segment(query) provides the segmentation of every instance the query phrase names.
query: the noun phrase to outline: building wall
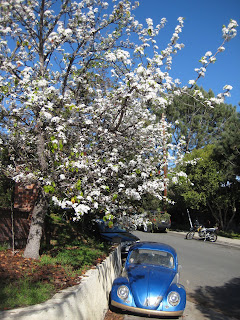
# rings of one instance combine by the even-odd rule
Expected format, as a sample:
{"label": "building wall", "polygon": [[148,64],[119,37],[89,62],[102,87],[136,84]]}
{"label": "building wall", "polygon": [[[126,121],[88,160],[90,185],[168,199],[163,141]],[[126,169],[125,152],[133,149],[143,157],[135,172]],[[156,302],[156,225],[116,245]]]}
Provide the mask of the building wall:
{"label": "building wall", "polygon": [[[10,209],[4,209],[0,208],[0,244],[8,244],[10,247],[12,244],[12,228],[14,232],[15,245],[20,248],[26,245],[26,243],[29,231],[30,222],[29,217],[29,213],[27,212],[23,212],[15,210],[13,212],[13,220],[12,218],[12,214]],[[13,224],[13,229],[12,227]]]}
{"label": "building wall", "polygon": [[36,186],[36,185],[33,184],[24,186],[25,185],[17,184],[15,185],[14,200],[14,209],[18,209],[20,211],[24,212],[28,212],[28,213],[32,212],[34,205],[38,195],[38,190]]}
{"label": "building wall", "polygon": [[25,247],[28,236],[31,218],[31,214],[36,200],[38,195],[38,191],[36,185],[33,184],[25,186],[18,184],[15,185],[14,199],[14,203],[13,210],[10,208],[0,208],[0,244],[7,244],[10,246],[12,245],[13,233],[14,233],[15,246],[20,247]]}

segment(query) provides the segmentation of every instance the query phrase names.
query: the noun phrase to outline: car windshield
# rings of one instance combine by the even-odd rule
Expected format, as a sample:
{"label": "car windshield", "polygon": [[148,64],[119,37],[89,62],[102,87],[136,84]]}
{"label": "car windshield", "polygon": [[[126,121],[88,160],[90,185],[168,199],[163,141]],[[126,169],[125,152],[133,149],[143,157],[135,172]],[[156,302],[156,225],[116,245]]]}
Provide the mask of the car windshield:
{"label": "car windshield", "polygon": [[145,264],[150,265],[163,266],[169,268],[174,268],[174,259],[171,253],[165,251],[153,250],[142,249],[138,249],[132,251],[128,260],[130,264]]}
{"label": "car windshield", "polygon": [[102,220],[98,220],[97,222],[100,232],[109,233],[114,233],[118,232],[118,233],[122,232],[126,232],[126,229],[125,229],[121,226],[119,224],[115,224],[111,227],[109,227],[108,222],[106,222]]}
{"label": "car windshield", "polygon": [[107,226],[104,226],[103,232],[108,232],[112,233],[119,232],[117,233],[122,232],[126,232],[126,230],[122,228],[122,227],[118,225],[115,225],[111,227]]}

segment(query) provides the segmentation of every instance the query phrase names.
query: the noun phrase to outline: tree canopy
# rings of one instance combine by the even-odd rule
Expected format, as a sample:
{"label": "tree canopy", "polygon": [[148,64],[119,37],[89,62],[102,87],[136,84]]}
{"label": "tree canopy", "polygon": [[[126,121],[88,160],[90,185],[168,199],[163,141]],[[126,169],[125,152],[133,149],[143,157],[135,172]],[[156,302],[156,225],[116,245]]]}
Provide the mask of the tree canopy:
{"label": "tree canopy", "polygon": [[[167,122],[172,124],[171,130],[173,141],[178,143],[182,138],[185,142],[184,149],[185,153],[191,151],[196,148],[200,148],[217,141],[219,137],[225,129],[225,123],[227,122],[236,115],[236,110],[230,105],[224,103],[216,104],[213,109],[203,105],[201,101],[196,100],[194,96],[197,92],[190,88],[185,94],[174,98],[173,103],[169,104],[166,109],[166,114]],[[198,90],[201,95],[207,99],[211,99],[214,95],[212,91],[207,92],[202,88],[195,87],[195,90]]]}
{"label": "tree canopy", "polygon": [[224,129],[218,137],[217,142],[216,140],[215,151],[214,149],[216,159],[222,163],[226,169],[227,176],[229,180],[235,179],[236,177],[240,177],[240,143],[239,139],[240,129],[240,114],[234,108],[234,112],[235,111],[225,124]]}
{"label": "tree canopy", "polygon": [[177,201],[178,206],[184,202],[186,208],[196,210],[200,213],[209,212],[208,217],[212,216],[216,224],[223,230],[228,230],[230,227],[237,212],[237,208],[239,205],[239,201],[240,183],[236,178],[229,180],[228,172],[223,164],[215,158],[215,145],[209,145],[200,149],[195,149],[184,157],[184,161],[182,165],[178,167],[179,171],[183,171],[186,175],[185,177],[178,180],[172,187],[173,200]]}
{"label": "tree canopy", "polygon": [[[175,96],[186,92],[187,88],[180,88],[177,82],[169,75],[172,65],[172,56],[184,47],[178,40],[185,21],[181,16],[167,47],[159,50],[157,43],[159,33],[166,23],[165,17],[155,28],[152,19],[147,19],[144,27],[134,17],[133,12],[138,3],[133,5],[127,0],[115,0],[111,3],[99,0],[64,1],[40,0],[1,0],[0,5],[1,14],[0,27],[0,75],[1,129],[6,135],[1,144],[9,149],[11,164],[3,167],[5,174],[17,182],[38,184],[39,190],[39,197],[34,209],[25,257],[37,258],[42,231],[42,226],[50,198],[63,207],[74,207],[76,220],[91,210],[101,210],[110,215],[117,209],[123,210],[129,206],[130,200],[139,200],[147,192],[161,200],[166,180],[161,171],[167,163],[168,158],[164,156],[165,150],[176,149],[175,156],[179,155],[179,147],[167,142],[167,124],[164,116],[160,123],[148,105],[163,111]],[[201,61],[202,67],[197,70],[197,79],[189,82],[191,86],[204,74],[209,64],[214,62],[215,56],[224,50],[223,45],[236,35],[236,21],[231,20],[228,26],[223,28],[224,43],[216,50],[215,55],[207,53]],[[226,85],[224,95],[207,100],[199,94],[197,100],[209,105],[221,101],[231,88]]]}

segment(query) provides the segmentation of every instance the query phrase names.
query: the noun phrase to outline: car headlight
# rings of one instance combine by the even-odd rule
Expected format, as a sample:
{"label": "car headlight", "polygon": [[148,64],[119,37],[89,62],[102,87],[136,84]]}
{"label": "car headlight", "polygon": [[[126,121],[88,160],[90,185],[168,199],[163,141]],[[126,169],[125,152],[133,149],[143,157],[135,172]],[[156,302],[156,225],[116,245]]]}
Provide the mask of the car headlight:
{"label": "car headlight", "polygon": [[169,293],[167,299],[168,299],[168,303],[173,306],[177,306],[180,302],[180,296],[178,292],[174,291],[173,291]]}
{"label": "car headlight", "polygon": [[118,297],[124,300],[126,300],[127,299],[129,294],[129,290],[127,286],[123,285],[119,287],[117,291],[117,293]]}

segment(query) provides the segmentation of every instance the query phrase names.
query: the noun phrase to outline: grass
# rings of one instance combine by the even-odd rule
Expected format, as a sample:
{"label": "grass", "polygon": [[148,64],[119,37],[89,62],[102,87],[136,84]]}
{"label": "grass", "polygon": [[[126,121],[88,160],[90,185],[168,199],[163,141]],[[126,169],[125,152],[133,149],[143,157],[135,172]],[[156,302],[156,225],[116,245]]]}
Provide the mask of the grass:
{"label": "grass", "polygon": [[107,246],[101,243],[100,244],[92,243],[91,245],[80,244],[73,246],[69,246],[63,250],[55,249],[48,254],[43,254],[39,260],[38,264],[42,266],[47,265],[57,265],[55,264],[61,265],[70,276],[75,276],[80,274],[87,266],[91,266],[99,257],[105,256],[108,250]]}
{"label": "grass", "polygon": [[93,268],[96,264],[101,262],[109,253],[109,246],[90,239],[79,242],[76,242],[70,245],[55,247],[43,253],[38,261],[30,259],[23,259],[23,250],[14,255],[10,249],[6,249],[3,245],[0,249],[0,310],[4,310],[28,306],[40,303],[45,301],[52,297],[58,291],[73,285],[79,284],[81,277],[88,269]]}
{"label": "grass", "polygon": [[4,244],[0,244],[0,251],[4,251],[8,249],[8,244],[2,243]]}
{"label": "grass", "polygon": [[101,243],[89,226],[89,220],[84,221],[86,225],[73,223],[69,220],[63,219],[61,213],[51,213],[46,220],[46,236],[41,248],[41,256],[39,260],[27,259],[23,258],[23,250],[19,249],[14,254],[7,244],[0,245],[0,310],[6,310],[15,308],[28,306],[44,302],[49,299],[57,292],[68,287],[76,285],[81,282],[81,276],[88,270],[95,267],[97,264],[102,262],[110,252],[110,247],[105,243]]}
{"label": "grass", "polygon": [[40,281],[33,283],[30,279],[24,278],[26,279],[20,279],[14,282],[7,285],[0,285],[0,309],[2,310],[11,309],[22,306],[20,307],[28,306],[40,303],[48,299],[53,295],[55,291],[54,289],[54,285],[50,283],[43,283]]}
{"label": "grass", "polygon": [[220,236],[221,236],[234,239],[240,239],[240,234],[238,233],[232,232],[234,231],[230,232],[219,231],[218,234]]}

